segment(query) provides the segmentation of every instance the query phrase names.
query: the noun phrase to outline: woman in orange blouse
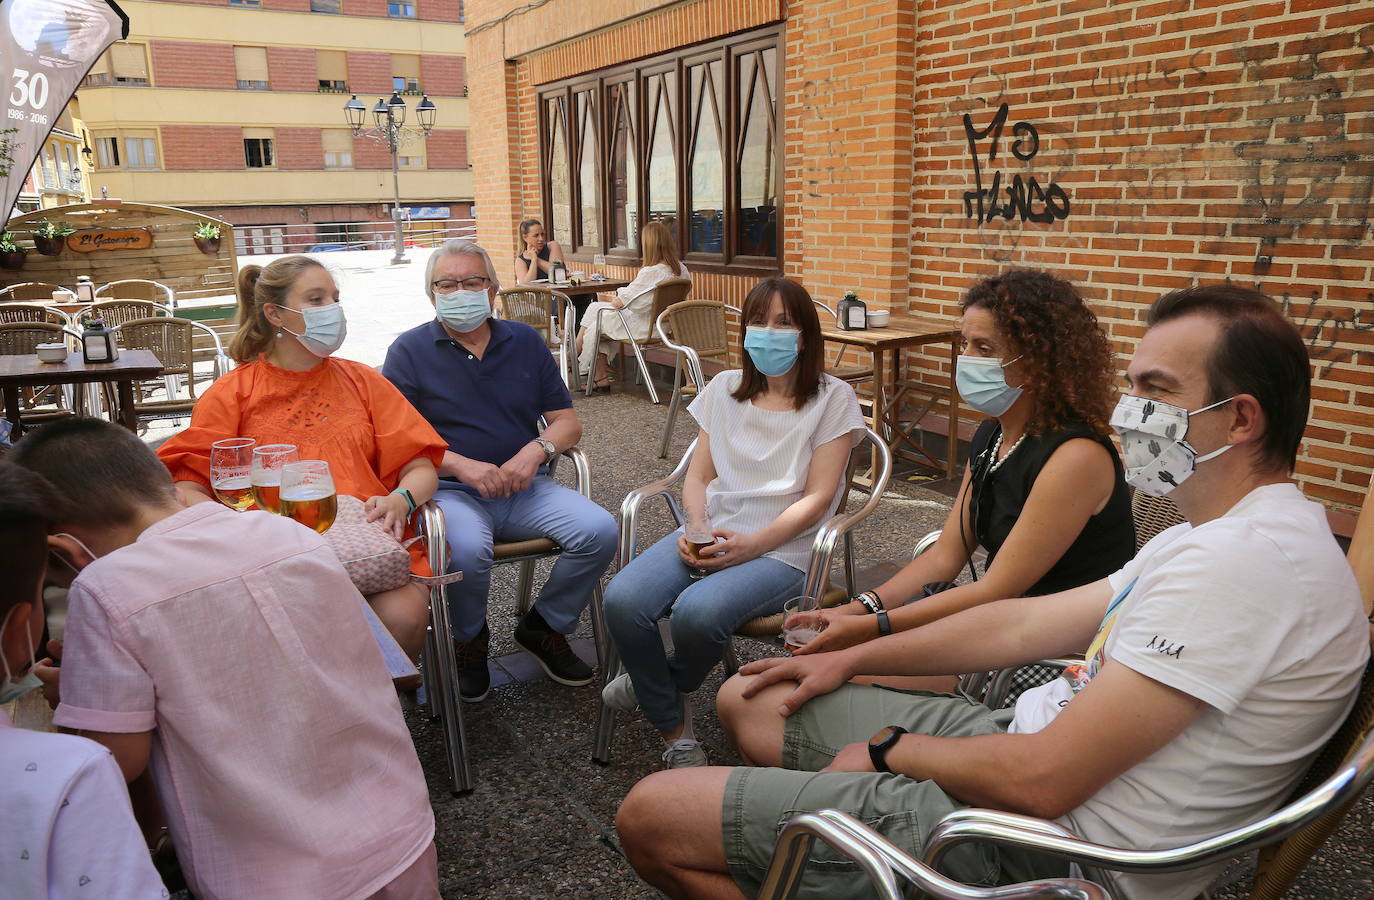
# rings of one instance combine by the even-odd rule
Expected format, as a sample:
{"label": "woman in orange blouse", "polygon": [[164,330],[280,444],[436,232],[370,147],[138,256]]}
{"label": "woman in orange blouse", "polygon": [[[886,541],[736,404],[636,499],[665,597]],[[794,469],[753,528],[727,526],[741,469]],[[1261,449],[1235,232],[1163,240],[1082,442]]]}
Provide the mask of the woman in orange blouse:
{"label": "woman in orange blouse", "polygon": [[[247,265],[238,278],[240,328],[229,348],[239,367],[214,382],[196,403],[189,427],[166,441],[157,451],[187,503],[210,499],[209,456],[212,442],[231,437],[254,437],[260,444],[295,443],[301,458],[328,461],[338,493],[364,499],[369,521],[381,521],[398,539],[406,535],[410,507],[403,490],[417,506],[429,500],[437,488],[436,468],[448,446],[391,383],[367,365],[330,356],[342,342],[346,328],[337,288],[327,269],[306,256],[288,256],[263,267]],[[378,617],[413,660],[418,658],[428,622],[428,594],[421,586],[410,584],[367,597]],[[412,572],[431,575],[419,543],[411,544]]]}

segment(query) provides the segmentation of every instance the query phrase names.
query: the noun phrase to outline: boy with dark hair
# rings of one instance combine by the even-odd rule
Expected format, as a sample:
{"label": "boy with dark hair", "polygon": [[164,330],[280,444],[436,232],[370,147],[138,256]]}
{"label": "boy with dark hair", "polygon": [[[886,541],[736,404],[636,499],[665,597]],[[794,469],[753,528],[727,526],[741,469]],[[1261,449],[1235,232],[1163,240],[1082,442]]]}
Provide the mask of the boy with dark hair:
{"label": "boy with dark hair", "polygon": [[[82,896],[165,899],[168,895],[151,862],[134,819],[126,786],[110,751],[85,738],[17,729],[0,713],[0,810],[4,810],[5,826],[0,829],[0,871],[7,896],[22,900],[49,900]],[[6,704],[39,686],[31,671],[43,627],[44,614],[41,596],[48,556],[48,535],[62,503],[39,475],[0,461],[0,585],[0,659],[5,675],[0,687],[0,704]]]}
{"label": "boy with dark hair", "polygon": [[437,898],[433,816],[426,787],[395,693],[346,572],[320,535],[286,518],[259,512],[237,513],[214,502],[182,507],[166,469],[133,433],[94,419],[67,419],[30,433],[14,447],[12,461],[46,476],[67,504],[57,529],[68,534],[80,573],[70,589],[57,724],[83,733],[112,750],[128,780],[150,767],[181,865],[198,898]]}

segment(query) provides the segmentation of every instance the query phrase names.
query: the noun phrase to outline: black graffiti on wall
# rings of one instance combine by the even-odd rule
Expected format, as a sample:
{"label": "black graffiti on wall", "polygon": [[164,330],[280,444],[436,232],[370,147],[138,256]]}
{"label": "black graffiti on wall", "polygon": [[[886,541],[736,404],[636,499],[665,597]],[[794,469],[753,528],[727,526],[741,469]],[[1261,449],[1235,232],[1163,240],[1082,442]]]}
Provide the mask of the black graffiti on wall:
{"label": "black graffiti on wall", "polygon": [[[1049,223],[1068,218],[1071,209],[1070,200],[1066,192],[1054,181],[1044,188],[1033,175],[1025,179],[1020,173],[1014,174],[1004,188],[1004,175],[1000,168],[994,172],[989,189],[985,190],[978,142],[991,137],[987,158],[988,165],[996,163],[1003,130],[1009,115],[1009,105],[1003,102],[987,129],[975,128],[970,114],[963,115],[963,124],[974,171],[974,190],[965,192],[963,196],[965,215],[976,219],[980,226],[999,216],[1008,221],[1018,219],[1023,222]],[[1014,140],[1010,147],[1012,155],[1021,162],[1030,162],[1040,150],[1039,133],[1033,124],[1021,120],[1013,125]]]}

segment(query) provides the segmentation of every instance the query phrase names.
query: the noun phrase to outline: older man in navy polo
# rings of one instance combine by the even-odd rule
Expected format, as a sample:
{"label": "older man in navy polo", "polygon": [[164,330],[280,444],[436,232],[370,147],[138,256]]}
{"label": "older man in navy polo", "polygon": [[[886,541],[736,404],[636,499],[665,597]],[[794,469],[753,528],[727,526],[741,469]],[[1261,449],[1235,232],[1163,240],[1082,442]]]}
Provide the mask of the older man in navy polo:
{"label": "older man in navy polo", "polygon": [[[548,537],[564,548],[530,612],[515,626],[514,641],[536,659],[550,678],[565,685],[590,684],[594,671],[572,652],[565,636],[571,633],[616,548],[617,532],[613,517],[599,506],[546,476],[547,462],[579,441],[582,427],[556,365],[540,334],[525,324],[490,317],[499,284],[488,254],[473,242],[451,240],[432,254],[425,276],[426,291],[436,308],[436,319],[401,334],[390,347],[382,371],[448,442],[435,500],[445,515],[453,569],[463,571],[464,579],[446,588],[458,659],[459,696],[472,703],[484,699],[489,689],[487,662],[489,632],[486,617],[493,540],[513,541]],[[548,424],[541,434],[537,426],[541,414]]]}

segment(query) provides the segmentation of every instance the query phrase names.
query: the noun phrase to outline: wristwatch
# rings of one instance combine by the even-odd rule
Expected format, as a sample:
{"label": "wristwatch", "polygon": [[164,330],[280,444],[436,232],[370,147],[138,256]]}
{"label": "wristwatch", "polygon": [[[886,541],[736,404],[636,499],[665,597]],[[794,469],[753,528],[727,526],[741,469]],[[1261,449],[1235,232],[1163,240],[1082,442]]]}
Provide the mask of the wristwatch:
{"label": "wristwatch", "polygon": [[886,754],[898,741],[900,737],[908,732],[904,727],[897,725],[889,725],[880,730],[871,737],[868,743],[868,748],[871,762],[876,772],[892,773],[886,762]]}
{"label": "wristwatch", "polygon": [[554,459],[558,455],[558,451],[555,445],[551,442],[541,437],[538,437],[532,440],[543,449],[545,456],[544,462],[546,465]]}
{"label": "wristwatch", "polygon": [[396,488],[391,493],[401,495],[406,502],[408,507],[408,513],[413,513],[417,506],[410,491],[403,488]]}
{"label": "wristwatch", "polygon": [[887,610],[880,610],[875,614],[877,620],[879,636],[887,636],[892,634],[892,628]]}

